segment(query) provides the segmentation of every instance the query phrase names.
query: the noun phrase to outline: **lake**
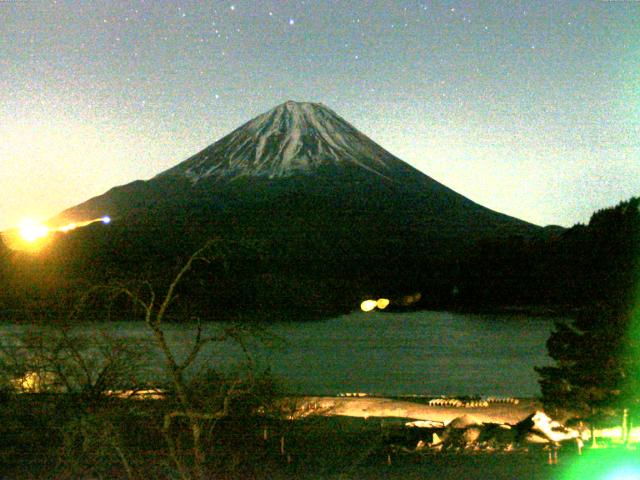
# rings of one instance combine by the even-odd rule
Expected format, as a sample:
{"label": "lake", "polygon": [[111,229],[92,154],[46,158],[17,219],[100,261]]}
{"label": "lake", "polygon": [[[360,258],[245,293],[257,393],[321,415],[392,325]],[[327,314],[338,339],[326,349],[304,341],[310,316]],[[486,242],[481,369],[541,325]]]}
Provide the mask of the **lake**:
{"label": "lake", "polygon": [[[279,323],[267,328],[269,340],[267,344],[251,340],[250,348],[260,369],[268,366],[289,393],[330,394],[357,392],[386,395],[433,395],[536,396],[540,392],[533,366],[549,364],[545,343],[553,326],[553,319],[515,315],[474,315],[457,313],[421,311],[396,313],[359,312],[324,321],[309,323]],[[106,332],[144,344],[151,344],[151,337],[144,324],[132,322],[114,322],[107,324],[84,324],[81,329],[92,334]],[[242,356],[236,345],[217,344],[202,351],[198,367],[223,366],[239,362]],[[195,330],[195,324],[181,325],[166,325],[168,340],[181,355],[185,355]],[[153,352],[148,377],[160,377],[162,363],[158,352]],[[0,331],[3,336],[23,330],[22,326],[2,325]],[[205,333],[212,334],[222,327],[218,324],[207,324],[204,328]]]}
{"label": "lake", "polygon": [[[534,396],[540,393],[533,367],[549,364],[545,343],[553,326],[553,319],[510,315],[474,315],[457,313],[421,311],[397,313],[359,312],[320,322],[275,324],[267,328],[268,341],[264,343],[251,339],[249,347],[259,368],[270,368],[289,393],[322,394],[361,392],[385,395],[455,395]],[[81,329],[87,332],[107,332],[146,344],[151,344],[151,337],[143,323],[115,322],[108,324],[84,324]],[[240,362],[242,355],[236,345],[216,344],[202,351],[198,367],[229,365]],[[168,340],[182,356],[186,353],[196,325],[166,325]],[[150,363],[149,377],[160,377],[162,362],[156,351]],[[4,335],[18,332],[25,327],[5,325],[0,328]],[[221,328],[217,323],[204,326],[205,333],[212,334]]]}
{"label": "lake", "polygon": [[263,352],[265,359],[270,357],[273,372],[287,378],[291,391],[310,393],[365,392],[392,395],[422,394],[429,395],[467,395],[532,396],[540,394],[533,366],[550,364],[545,344],[553,325],[553,319],[528,318],[523,316],[474,315],[424,311],[405,313],[357,313],[314,324],[278,324],[272,329],[289,343],[280,349]]}

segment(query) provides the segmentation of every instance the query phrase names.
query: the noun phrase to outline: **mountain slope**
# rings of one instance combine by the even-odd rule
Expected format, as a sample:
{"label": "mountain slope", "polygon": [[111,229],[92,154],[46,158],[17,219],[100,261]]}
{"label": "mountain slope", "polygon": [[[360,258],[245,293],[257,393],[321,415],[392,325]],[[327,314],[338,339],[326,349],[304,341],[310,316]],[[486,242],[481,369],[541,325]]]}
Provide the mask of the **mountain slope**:
{"label": "mountain slope", "polygon": [[[188,159],[146,181],[137,181],[114,189],[61,213],[52,222],[60,224],[108,215],[114,219],[109,229],[86,229],[69,236],[59,246],[65,257],[75,257],[83,250],[87,262],[99,255],[103,262],[114,262],[128,271],[137,269],[142,262],[163,265],[187,254],[212,237],[259,244],[257,257],[238,259],[237,285],[243,285],[243,303],[263,307],[270,303],[290,303],[314,289],[335,304],[348,304],[365,293],[415,290],[427,284],[450,286],[453,265],[470,251],[480,239],[511,236],[535,236],[543,232],[541,228],[482,207],[401,161],[321,104],[287,102],[259,116]],[[313,302],[329,302],[316,298]]]}
{"label": "mountain slope", "polygon": [[480,216],[490,230],[499,223],[529,229],[535,226],[487,209],[465,198],[410,166],[382,148],[325,106],[318,104],[288,101],[255,118],[190,158],[146,181],[136,181],[124,186],[115,188],[104,194],[65,211],[53,220],[58,223],[76,221],[99,214],[107,213],[115,217],[171,205],[186,208],[203,204],[218,205],[263,199],[283,190],[324,192],[327,196],[337,197],[337,191],[344,195],[387,196],[389,202],[408,203],[398,197],[409,194],[415,202],[409,208],[433,220],[444,220],[446,214],[452,222],[473,222],[476,215]]}

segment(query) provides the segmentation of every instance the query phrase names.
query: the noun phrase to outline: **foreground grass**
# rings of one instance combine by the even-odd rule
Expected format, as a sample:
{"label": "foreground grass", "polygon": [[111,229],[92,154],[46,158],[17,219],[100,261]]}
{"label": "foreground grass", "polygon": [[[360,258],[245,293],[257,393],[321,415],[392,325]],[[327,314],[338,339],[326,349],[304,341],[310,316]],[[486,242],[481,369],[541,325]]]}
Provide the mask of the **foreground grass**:
{"label": "foreground grass", "polygon": [[[254,416],[230,417],[212,426],[207,437],[206,478],[239,479],[307,480],[386,479],[456,480],[465,479],[527,480],[580,478],[590,480],[584,473],[576,477],[570,472],[595,471],[590,465],[616,465],[606,450],[594,451],[592,456],[579,457],[569,448],[560,449],[559,465],[547,465],[547,453],[540,448],[506,453],[464,452],[443,452],[401,453],[389,447],[388,420],[314,416],[294,421]],[[22,479],[143,478],[173,479],[178,476],[170,461],[160,430],[163,406],[161,401],[138,402],[109,402],[99,411],[83,411],[80,416],[73,402],[52,402],[28,396],[3,400],[0,412],[0,478]],[[177,433],[178,442],[188,464],[188,436]],[[411,437],[405,445],[414,447],[416,438]],[[129,473],[122,461],[122,454],[128,460]]]}

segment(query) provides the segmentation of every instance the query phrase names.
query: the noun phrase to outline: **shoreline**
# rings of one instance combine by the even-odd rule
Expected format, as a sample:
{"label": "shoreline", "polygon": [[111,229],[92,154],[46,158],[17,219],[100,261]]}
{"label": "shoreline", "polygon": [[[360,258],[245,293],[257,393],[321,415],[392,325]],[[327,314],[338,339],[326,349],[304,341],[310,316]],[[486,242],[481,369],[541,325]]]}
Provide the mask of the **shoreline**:
{"label": "shoreline", "polygon": [[481,407],[463,407],[441,406],[383,397],[300,396],[286,398],[294,404],[294,418],[302,418],[312,415],[353,417],[366,419],[375,418],[381,419],[388,418],[415,420],[428,420],[445,424],[462,415],[469,415],[485,423],[516,424],[537,410],[542,408],[541,404],[535,399],[520,399],[519,403],[491,403],[487,406]]}

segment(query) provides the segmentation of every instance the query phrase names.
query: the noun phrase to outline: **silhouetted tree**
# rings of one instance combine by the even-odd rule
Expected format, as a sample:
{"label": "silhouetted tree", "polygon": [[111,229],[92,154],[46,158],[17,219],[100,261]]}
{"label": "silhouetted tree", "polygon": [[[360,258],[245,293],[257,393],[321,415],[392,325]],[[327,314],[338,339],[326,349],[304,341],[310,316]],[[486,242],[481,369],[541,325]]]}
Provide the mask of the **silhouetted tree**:
{"label": "silhouetted tree", "polygon": [[574,413],[583,418],[614,414],[619,408],[635,408],[640,400],[639,379],[637,375],[640,371],[640,346],[637,341],[638,315],[632,311],[617,312],[608,307],[599,306],[581,313],[572,323],[558,323],[547,343],[549,354],[555,361],[555,365],[536,369],[540,376],[540,382],[544,403],[547,408]]}
{"label": "silhouetted tree", "polygon": [[637,409],[640,402],[640,277],[640,199],[633,199],[617,206],[594,214],[587,228],[575,233],[580,239],[575,244],[585,247],[574,252],[574,262],[570,270],[576,271],[576,282],[591,299],[590,306],[582,310],[571,323],[557,323],[547,343],[550,357],[555,360],[555,365],[536,369],[539,374],[543,400],[547,407],[572,412],[583,417],[591,417],[614,413],[621,408]]}
{"label": "silhouetted tree", "polygon": [[[255,415],[255,410],[263,404],[267,397],[272,401],[272,392],[265,396],[265,377],[256,378],[252,358],[245,343],[247,335],[256,335],[256,325],[249,322],[229,323],[213,334],[204,332],[199,317],[187,355],[181,355],[176,347],[166,339],[166,323],[170,307],[176,300],[179,288],[187,275],[193,273],[196,264],[226,263],[228,255],[223,241],[210,241],[190,256],[171,280],[165,291],[158,295],[151,283],[145,283],[142,289],[135,289],[123,284],[108,285],[97,289],[109,292],[114,296],[126,296],[142,313],[145,325],[150,330],[155,344],[161,353],[165,372],[170,384],[167,403],[169,410],[164,413],[161,430],[167,445],[169,457],[182,480],[203,479],[206,475],[207,447],[206,436],[219,423],[228,419],[239,404],[250,405],[247,415]],[[197,360],[204,349],[209,346],[231,341],[237,344],[244,353],[247,365],[245,376],[226,376],[210,367],[208,377],[204,383],[189,378],[187,372],[194,369]],[[181,429],[175,425],[181,422],[185,423],[190,436],[189,455],[185,455],[181,450]]]}

